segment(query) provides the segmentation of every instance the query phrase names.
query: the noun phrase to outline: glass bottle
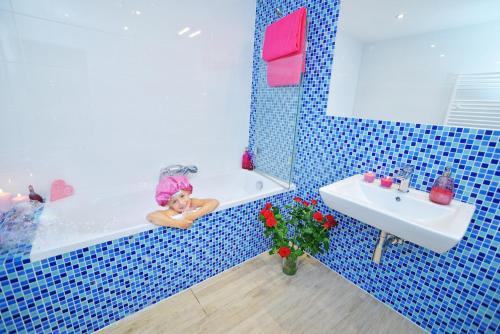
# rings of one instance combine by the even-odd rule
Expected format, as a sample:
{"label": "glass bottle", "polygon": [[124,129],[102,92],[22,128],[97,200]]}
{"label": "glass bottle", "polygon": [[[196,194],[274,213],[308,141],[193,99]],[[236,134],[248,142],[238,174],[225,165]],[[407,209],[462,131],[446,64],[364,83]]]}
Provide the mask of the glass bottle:
{"label": "glass bottle", "polygon": [[450,176],[451,172],[451,167],[446,167],[445,171],[442,175],[437,178],[432,187],[429,196],[430,200],[435,203],[443,205],[448,205],[454,197],[454,185],[453,181]]}
{"label": "glass bottle", "polygon": [[245,147],[245,151],[242,157],[242,168],[245,169],[249,170],[253,170],[254,168],[251,155],[247,147],[246,149]]}

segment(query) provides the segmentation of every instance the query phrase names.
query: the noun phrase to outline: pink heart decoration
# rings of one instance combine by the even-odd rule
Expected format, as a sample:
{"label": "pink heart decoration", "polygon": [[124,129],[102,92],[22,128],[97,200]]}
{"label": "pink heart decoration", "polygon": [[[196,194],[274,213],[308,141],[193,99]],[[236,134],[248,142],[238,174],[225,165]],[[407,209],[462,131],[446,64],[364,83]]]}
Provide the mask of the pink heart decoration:
{"label": "pink heart decoration", "polygon": [[64,198],[68,197],[74,194],[74,188],[63,180],[62,179],[58,179],[53,181],[51,187],[51,192],[50,201],[55,201]]}

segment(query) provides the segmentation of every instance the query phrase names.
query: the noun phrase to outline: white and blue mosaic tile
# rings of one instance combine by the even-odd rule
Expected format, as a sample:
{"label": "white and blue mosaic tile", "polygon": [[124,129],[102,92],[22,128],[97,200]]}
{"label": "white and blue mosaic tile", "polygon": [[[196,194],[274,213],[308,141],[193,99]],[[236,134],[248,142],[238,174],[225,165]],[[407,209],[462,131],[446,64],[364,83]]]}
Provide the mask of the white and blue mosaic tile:
{"label": "white and blue mosaic tile", "polygon": [[250,132],[250,148],[256,169],[286,182],[290,181],[292,168],[294,143],[296,128],[296,122],[300,106],[301,86],[269,87],[267,83],[266,63],[260,57],[260,52],[258,56],[254,54],[254,77],[256,81],[252,85],[253,94],[259,98],[252,99],[251,107]]}
{"label": "white and blue mosaic tile", "polygon": [[[390,247],[384,257],[382,265],[373,264],[371,257],[378,235],[378,230],[337,212],[339,227],[332,232],[332,248],[329,253],[319,256],[319,260],[357,285],[425,329],[433,333],[498,333],[500,324],[498,284],[499,258],[498,254],[500,217],[499,210],[499,151],[500,131],[447,127],[327,116],[326,111],[331,69],[335,66],[334,41],[340,1],[289,0],[257,1],[256,36],[255,46],[261,44],[262,33],[267,25],[276,19],[275,8],[280,7],[285,15],[304,5],[308,10],[308,49],[296,143],[296,153],[292,180],[298,187],[299,196],[319,198],[318,189],[322,186],[368,170],[376,170],[378,174],[390,175],[402,164],[410,163],[417,168],[410,186],[428,192],[433,180],[447,166],[451,166],[456,185],[456,199],[477,205],[475,215],[462,241],[449,251],[441,255],[409,243],[401,247]],[[252,93],[252,101],[261,99],[256,89]],[[321,203],[323,211],[329,210]]]}

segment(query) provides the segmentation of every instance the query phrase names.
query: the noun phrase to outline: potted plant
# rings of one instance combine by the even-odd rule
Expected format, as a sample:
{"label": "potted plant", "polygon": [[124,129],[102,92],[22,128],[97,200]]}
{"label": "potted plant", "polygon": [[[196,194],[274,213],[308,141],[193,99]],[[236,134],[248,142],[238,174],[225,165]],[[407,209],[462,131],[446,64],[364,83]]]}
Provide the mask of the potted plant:
{"label": "potted plant", "polygon": [[264,208],[260,211],[259,218],[265,227],[264,234],[267,237],[272,237],[273,244],[269,254],[278,253],[283,259],[283,272],[288,275],[294,275],[297,270],[297,259],[306,252],[312,255],[328,251],[330,243],[329,234],[329,230],[337,224],[334,218],[331,214],[324,216],[320,211],[316,210],[317,200],[312,200],[309,202],[304,200],[299,197],[295,197],[294,202],[290,205],[285,205],[286,213],[282,214],[279,208],[267,203]]}

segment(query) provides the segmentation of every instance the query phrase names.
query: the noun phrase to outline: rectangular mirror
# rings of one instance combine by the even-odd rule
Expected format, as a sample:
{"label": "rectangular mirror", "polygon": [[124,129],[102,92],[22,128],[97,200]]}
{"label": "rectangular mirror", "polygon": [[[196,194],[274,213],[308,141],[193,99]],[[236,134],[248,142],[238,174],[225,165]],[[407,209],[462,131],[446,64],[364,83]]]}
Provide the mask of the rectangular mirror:
{"label": "rectangular mirror", "polygon": [[496,0],[378,0],[342,0],[335,45],[327,115],[383,120],[477,128],[500,129],[500,1]]}

